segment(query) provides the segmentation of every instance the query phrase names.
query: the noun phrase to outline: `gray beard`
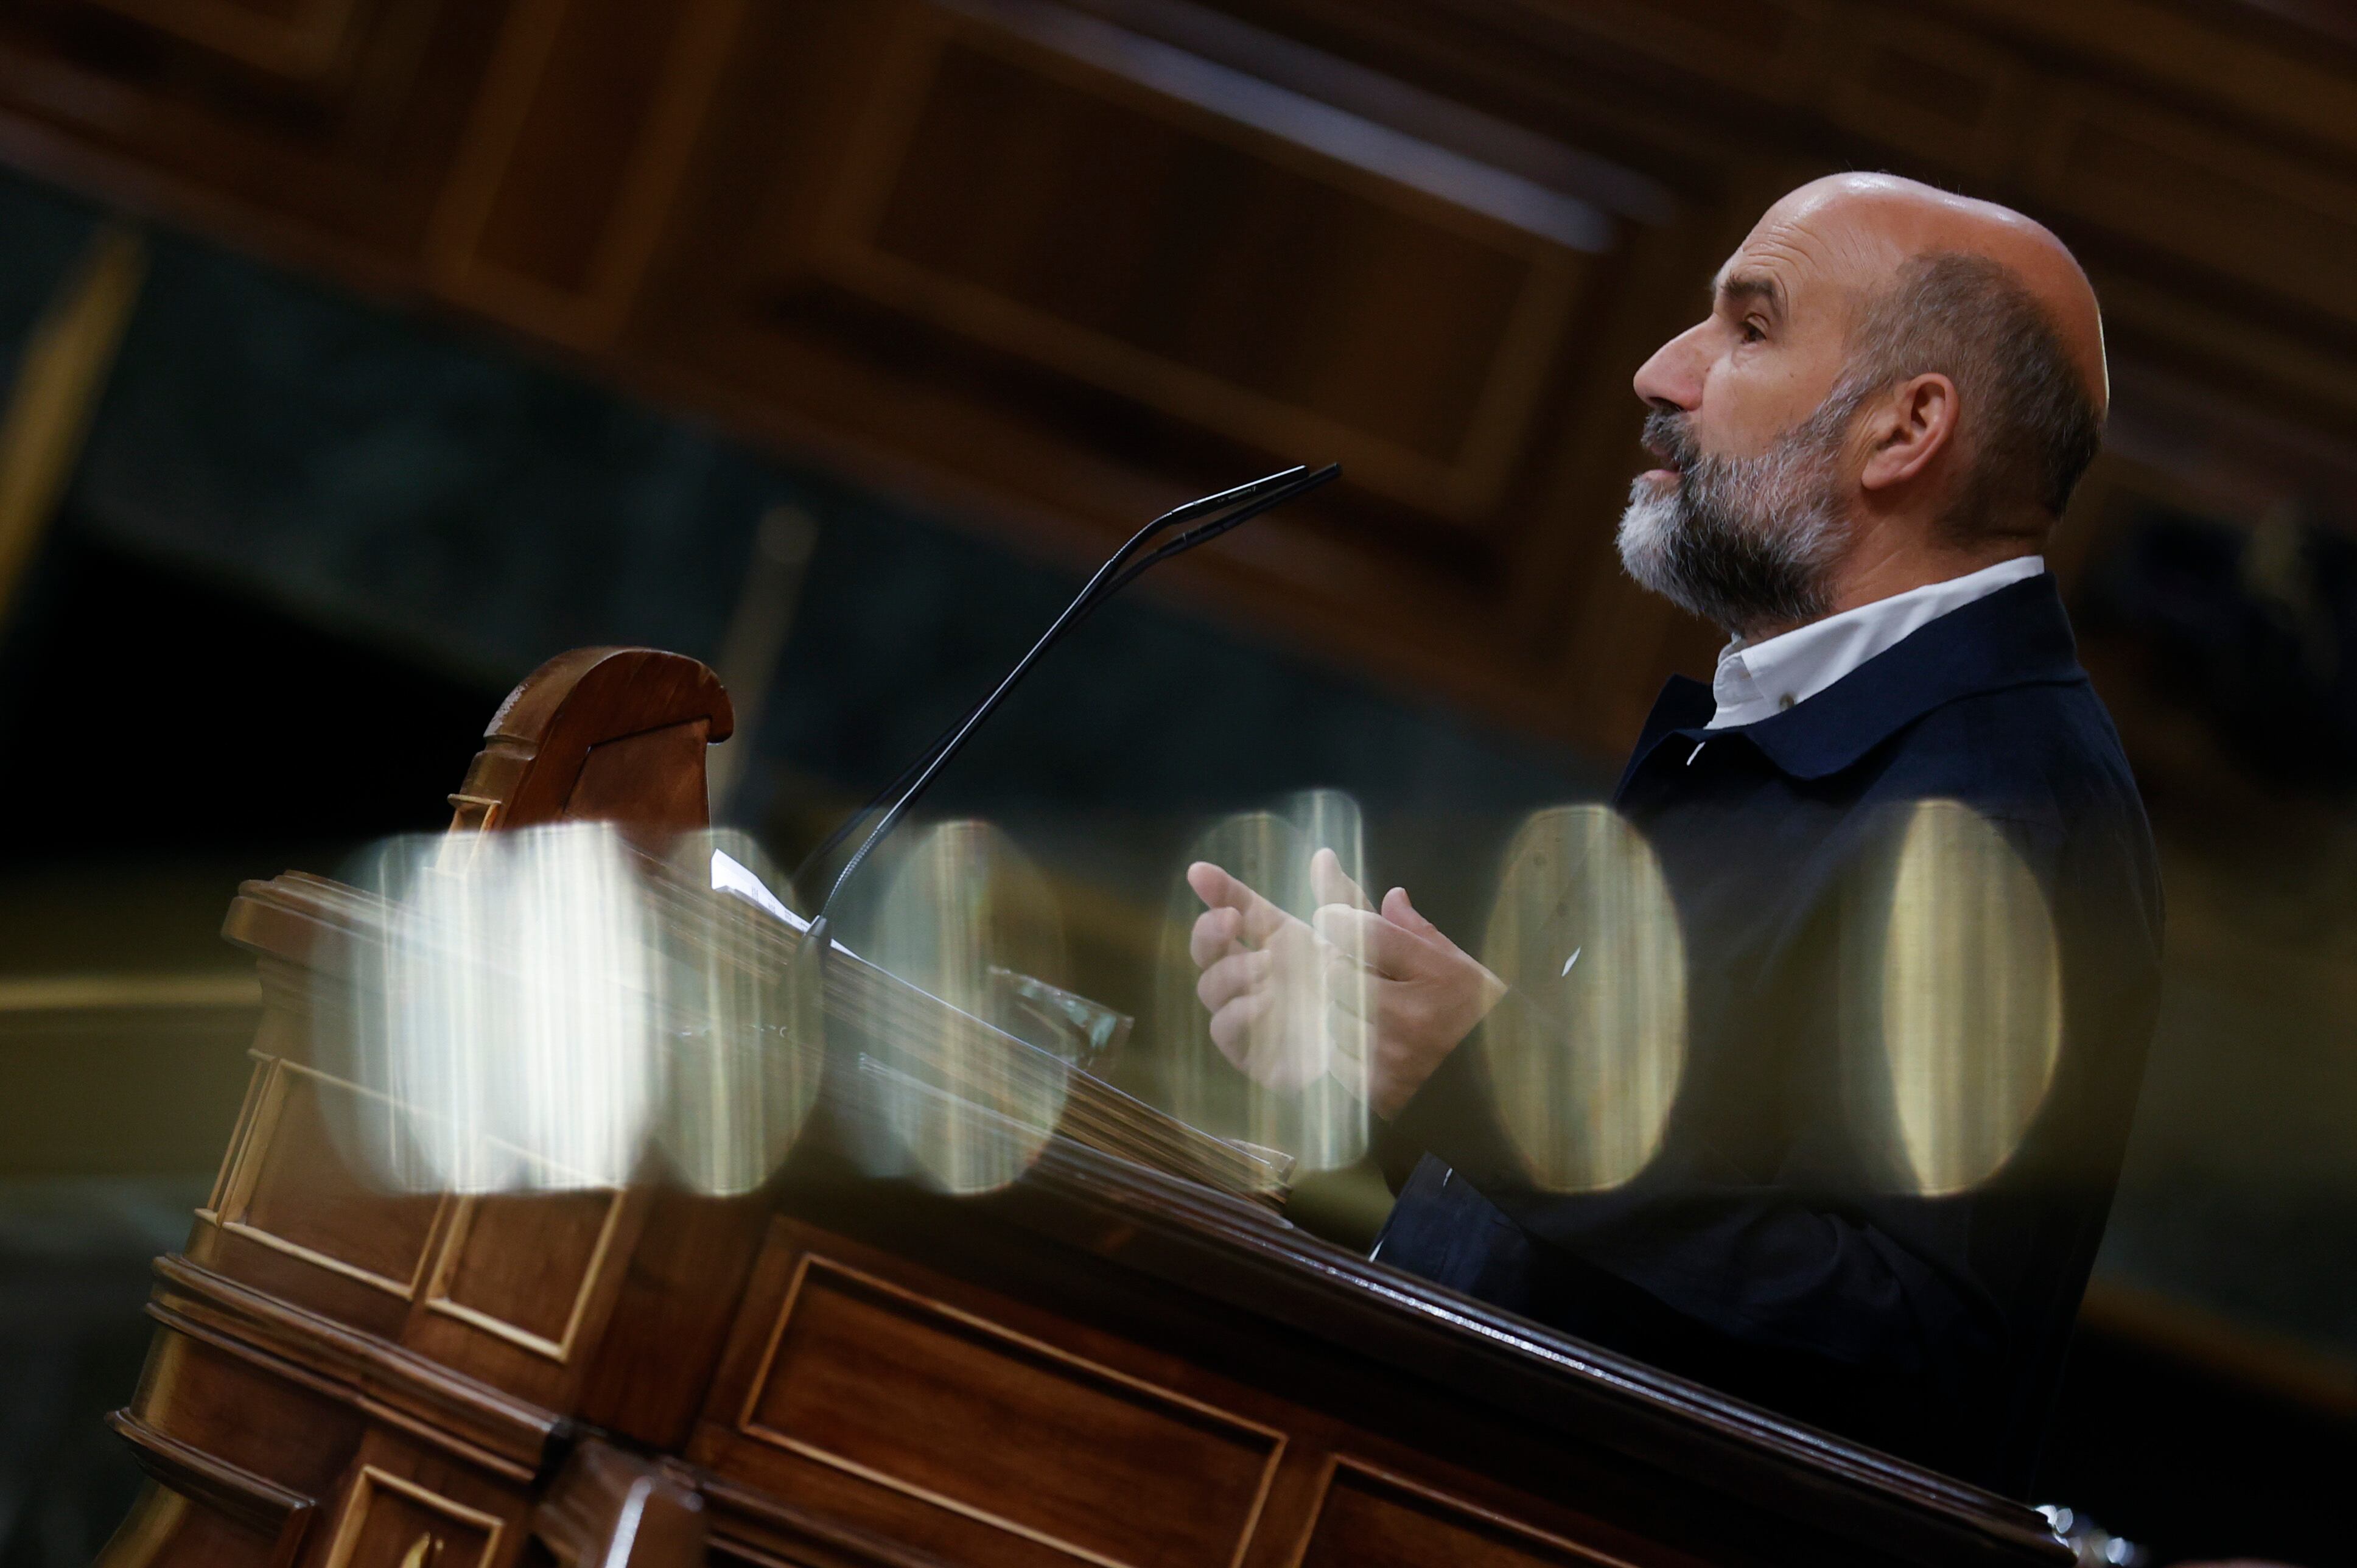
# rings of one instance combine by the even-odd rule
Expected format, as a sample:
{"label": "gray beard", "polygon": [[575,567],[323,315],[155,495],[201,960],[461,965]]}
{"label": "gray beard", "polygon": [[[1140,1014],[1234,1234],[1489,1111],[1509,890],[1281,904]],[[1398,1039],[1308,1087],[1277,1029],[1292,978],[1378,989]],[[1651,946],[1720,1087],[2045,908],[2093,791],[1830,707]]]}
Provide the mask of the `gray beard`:
{"label": "gray beard", "polygon": [[1829,613],[1829,571],[1851,533],[1838,493],[1837,457],[1857,401],[1837,394],[1767,452],[1746,459],[1701,455],[1679,415],[1655,413],[1647,420],[1647,432],[1668,454],[1680,477],[1674,490],[1656,490],[1641,478],[1634,483],[1616,536],[1624,568],[1638,584],[1738,637],[1764,627],[1806,624]]}

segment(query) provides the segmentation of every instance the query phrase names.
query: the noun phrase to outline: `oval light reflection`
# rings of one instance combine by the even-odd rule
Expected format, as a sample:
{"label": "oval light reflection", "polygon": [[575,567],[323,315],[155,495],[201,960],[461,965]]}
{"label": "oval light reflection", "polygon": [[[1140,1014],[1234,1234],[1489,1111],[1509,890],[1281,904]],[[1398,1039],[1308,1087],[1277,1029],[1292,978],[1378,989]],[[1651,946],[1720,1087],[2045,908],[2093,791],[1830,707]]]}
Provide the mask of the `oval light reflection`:
{"label": "oval light reflection", "polygon": [[891,1147],[866,1150],[870,1168],[884,1168],[897,1152],[932,1185],[957,1194],[988,1191],[1017,1178],[1045,1146],[1064,1110],[1070,1069],[1052,1056],[981,1023],[994,1014],[993,967],[1061,985],[1069,981],[1061,913],[1049,882],[1004,831],[983,822],[941,822],[919,834],[895,856],[886,891],[866,917],[857,950],[876,964],[959,1010],[922,1037],[897,1037],[884,1019],[862,1069]]}
{"label": "oval light reflection", "polygon": [[1614,1187],[1633,1176],[1656,1153],[1684,1073],[1686,1036],[1685,955],[1681,927],[1657,858],[1644,837],[1608,807],[1583,805],[1545,810],[1531,817],[1512,843],[1485,940],[1482,960],[1516,993],[1490,1016],[1480,1035],[1497,1114],[1534,1183],[1551,1191],[1579,1192]]}
{"label": "oval light reflection", "polygon": [[1929,800],[1910,807],[1866,880],[1844,929],[1846,1085],[1851,1118],[1897,1185],[1924,1195],[1950,1195],[1978,1186],[2003,1166],[2019,1145],[2052,1080],[2061,1045],[2062,998],[2057,944],[2048,906],[2036,879],[1996,826],[1963,803]]}
{"label": "oval light reflection", "polygon": [[[1166,926],[1156,997],[1156,1045],[1166,1106],[1179,1119],[1206,1131],[1290,1155],[1299,1171],[1326,1171],[1351,1164],[1368,1148],[1371,1118],[1362,1091],[1369,1000],[1355,952],[1332,952],[1333,962],[1307,962],[1287,971],[1272,1009],[1254,1024],[1249,1047],[1252,1058],[1267,1065],[1260,1081],[1228,1062],[1210,1035],[1211,1019],[1196,992],[1200,973],[1189,951],[1190,933],[1205,907],[1182,879],[1175,888]],[[1292,797],[1280,811],[1237,814],[1214,824],[1198,839],[1189,858],[1220,865],[1297,921],[1309,922],[1318,904],[1310,865],[1319,848],[1333,850],[1343,875],[1364,886],[1363,822],[1356,801],[1340,791],[1317,790]]]}

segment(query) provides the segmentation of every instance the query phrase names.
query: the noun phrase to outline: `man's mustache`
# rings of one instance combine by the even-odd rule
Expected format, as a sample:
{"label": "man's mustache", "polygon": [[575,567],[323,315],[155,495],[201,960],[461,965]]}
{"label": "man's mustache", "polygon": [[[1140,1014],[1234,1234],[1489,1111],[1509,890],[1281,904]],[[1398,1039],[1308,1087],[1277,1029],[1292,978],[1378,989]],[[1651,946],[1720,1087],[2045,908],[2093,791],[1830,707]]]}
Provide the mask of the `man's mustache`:
{"label": "man's mustache", "polygon": [[1646,414],[1641,438],[1642,446],[1663,466],[1684,475],[1700,464],[1702,455],[1687,417],[1683,412],[1657,409]]}

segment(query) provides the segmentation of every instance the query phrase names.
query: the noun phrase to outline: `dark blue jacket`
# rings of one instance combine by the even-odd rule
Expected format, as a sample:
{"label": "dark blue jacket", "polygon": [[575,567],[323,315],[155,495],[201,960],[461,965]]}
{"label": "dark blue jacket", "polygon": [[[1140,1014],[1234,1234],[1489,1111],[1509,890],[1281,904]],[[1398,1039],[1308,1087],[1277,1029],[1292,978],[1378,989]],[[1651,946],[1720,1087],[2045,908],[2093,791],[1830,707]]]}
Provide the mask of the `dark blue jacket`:
{"label": "dark blue jacket", "polygon": [[[1706,732],[1715,706],[1707,686],[1674,678],[1658,701],[1618,788],[1615,803],[1653,845],[1684,928],[1688,974],[1686,1063],[1658,1151],[1634,1179],[1609,1191],[1571,1195],[1536,1190],[1492,1113],[1481,1048],[1459,1048],[1383,1133],[1380,1152],[1400,1194],[1376,1258],[1820,1426],[2017,1496],[2028,1490],[2066,1343],[2111,1200],[2157,1008],[2163,906],[2149,829],[2116,733],[2082,669],[2053,578],[2041,575],[1942,616],[1806,702],[1750,725]],[[2061,1041],[2052,1078],[2022,1140],[1995,1175],[1957,1195],[1920,1197],[1870,1156],[1839,1087],[1842,924],[1861,875],[1886,851],[1892,817],[1927,799],[1968,804],[2000,832],[2047,897],[2060,963]],[[1546,1009],[1545,981],[1504,1007]]]}

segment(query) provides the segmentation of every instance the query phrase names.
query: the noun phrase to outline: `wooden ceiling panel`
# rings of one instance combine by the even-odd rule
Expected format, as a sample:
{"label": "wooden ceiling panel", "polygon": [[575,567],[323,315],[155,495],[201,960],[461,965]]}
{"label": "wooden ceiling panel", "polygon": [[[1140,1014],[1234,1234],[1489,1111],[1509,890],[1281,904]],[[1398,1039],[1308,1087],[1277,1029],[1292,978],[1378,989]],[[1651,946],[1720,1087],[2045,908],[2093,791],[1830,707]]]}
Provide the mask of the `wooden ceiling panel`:
{"label": "wooden ceiling panel", "polygon": [[357,38],[362,0],[94,0],[99,4],[199,46],[272,73],[302,80],[322,75],[346,56]]}
{"label": "wooden ceiling panel", "polygon": [[[1341,461],[1345,484],[1193,562],[1198,583],[1287,618],[1336,656],[1521,693],[1532,709],[1555,702],[1567,618],[1618,509],[1587,473],[1562,482],[1563,431],[1609,425],[1617,466],[1640,413],[1617,361],[1636,297],[1624,287],[1635,240],[1694,217],[1657,185],[1577,149],[1496,134],[1522,161],[1477,155],[1477,137],[1380,110],[1393,100],[1303,70],[1257,73],[1108,17],[1022,0],[887,0],[856,12],[814,4],[748,29],[625,341],[716,399],[794,412],[884,460],[944,466],[1002,517],[1052,516],[1100,548],[1168,503],[1293,461]],[[1467,114],[1481,134],[1508,129]]]}
{"label": "wooden ceiling panel", "polygon": [[2303,310],[2357,325],[2357,186],[2338,170],[2274,153],[2222,129],[2101,91],[2058,95],[2035,171],[2041,194],[2060,208],[2155,246],[2178,252],[2258,290],[2293,300]]}
{"label": "wooden ceiling panel", "polygon": [[1263,449],[1339,456],[1354,481],[1405,505],[1477,524],[1505,485],[1561,329],[1588,270],[1579,252],[988,26],[923,7],[930,23],[902,30],[807,257],[779,258],[781,279],[808,269],[853,293],[1095,388]]}
{"label": "wooden ceiling panel", "polygon": [[1917,156],[1965,167],[1983,178],[1999,176],[2016,156],[2022,137],[2028,71],[2018,58],[1964,32],[1906,12],[1854,12],[1852,27],[1845,27],[1826,109],[1831,118],[1851,131],[1904,146]]}
{"label": "wooden ceiling panel", "polygon": [[1522,7],[1607,37],[1676,66],[1747,91],[1786,100],[1803,99],[1821,87],[1824,57],[1837,29],[1833,25],[1837,14],[1831,0],[1586,0],[1573,7],[1540,0],[1514,0]]}
{"label": "wooden ceiling panel", "polygon": [[444,295],[576,347],[595,347],[611,336],[630,307],[744,11],[744,0],[688,0],[654,6],[639,0],[523,0],[509,21],[435,225],[430,266]]}
{"label": "wooden ceiling panel", "polygon": [[115,184],[148,201],[202,211],[219,220],[294,234],[305,252],[349,257],[374,272],[414,259],[453,161],[493,38],[510,0],[473,0],[463,5],[420,0],[19,0],[0,9],[0,124],[16,159],[79,181]]}

